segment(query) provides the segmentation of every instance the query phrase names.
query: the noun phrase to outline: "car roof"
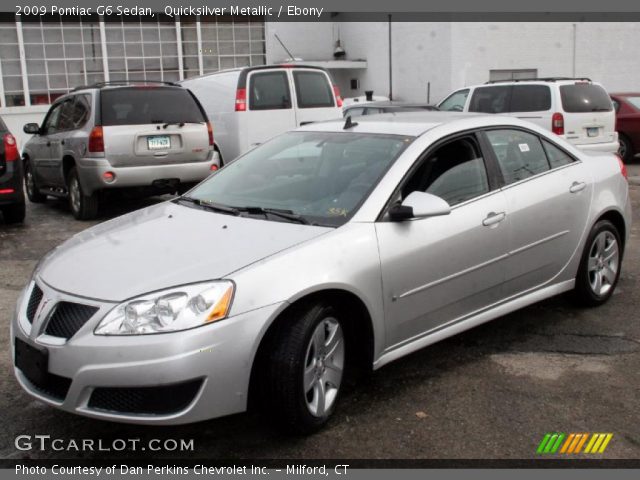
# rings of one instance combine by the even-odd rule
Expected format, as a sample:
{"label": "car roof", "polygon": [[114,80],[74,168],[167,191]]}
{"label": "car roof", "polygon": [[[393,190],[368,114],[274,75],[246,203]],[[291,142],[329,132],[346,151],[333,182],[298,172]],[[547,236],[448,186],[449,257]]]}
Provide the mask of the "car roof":
{"label": "car roof", "polygon": [[613,92],[608,94],[611,96],[618,96],[622,97],[633,96],[640,96],[640,92],[623,92],[621,93],[617,92]]}
{"label": "car roof", "polygon": [[353,126],[345,130],[346,121],[344,118],[309,124],[296,130],[301,131],[349,132],[360,133],[383,134],[392,134],[410,136],[418,136],[436,127],[447,124],[458,124],[460,129],[469,128],[477,128],[492,125],[517,125],[524,126],[531,125],[514,117],[477,113],[467,113],[440,111],[427,111],[423,112],[411,112],[389,113],[358,117],[351,122]]}
{"label": "car roof", "polygon": [[345,110],[354,108],[373,107],[430,107],[434,106],[426,103],[412,103],[397,101],[388,101],[376,101],[364,103],[357,103],[351,104],[345,107]]}

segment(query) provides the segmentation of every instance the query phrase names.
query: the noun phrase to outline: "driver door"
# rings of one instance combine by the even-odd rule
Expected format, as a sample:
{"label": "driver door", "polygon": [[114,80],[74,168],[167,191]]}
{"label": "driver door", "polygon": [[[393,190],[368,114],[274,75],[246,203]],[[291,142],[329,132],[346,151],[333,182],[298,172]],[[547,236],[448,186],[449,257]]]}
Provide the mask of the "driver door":
{"label": "driver door", "polygon": [[452,207],[450,215],[397,222],[384,219],[376,224],[382,272],[388,350],[461,319],[501,300],[507,253],[507,233],[506,200],[489,173],[475,135],[466,135],[440,145],[425,156],[401,187],[398,196],[400,200],[416,189],[434,194],[446,200]]}

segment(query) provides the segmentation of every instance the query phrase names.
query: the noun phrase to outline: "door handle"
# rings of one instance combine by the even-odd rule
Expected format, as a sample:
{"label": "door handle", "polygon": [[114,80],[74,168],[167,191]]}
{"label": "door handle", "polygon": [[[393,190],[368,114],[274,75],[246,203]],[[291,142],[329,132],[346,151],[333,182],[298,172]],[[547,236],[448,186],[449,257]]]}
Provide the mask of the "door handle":
{"label": "door handle", "polygon": [[496,224],[504,220],[506,216],[507,215],[503,212],[495,213],[497,212],[490,212],[487,216],[483,221],[482,224],[485,226],[491,226]]}
{"label": "door handle", "polygon": [[582,182],[574,181],[570,187],[569,191],[572,193],[576,193],[581,191],[586,187],[586,183]]}

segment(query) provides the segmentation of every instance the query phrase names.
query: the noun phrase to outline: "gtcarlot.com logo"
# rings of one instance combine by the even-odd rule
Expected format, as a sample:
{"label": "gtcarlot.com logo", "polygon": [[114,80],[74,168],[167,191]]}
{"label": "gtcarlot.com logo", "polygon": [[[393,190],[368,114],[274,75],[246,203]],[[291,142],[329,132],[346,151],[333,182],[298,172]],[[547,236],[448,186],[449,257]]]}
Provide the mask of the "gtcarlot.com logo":
{"label": "gtcarlot.com logo", "polygon": [[547,433],[540,443],[537,449],[537,454],[577,454],[581,453],[592,454],[602,454],[605,450],[613,437],[613,433]]}

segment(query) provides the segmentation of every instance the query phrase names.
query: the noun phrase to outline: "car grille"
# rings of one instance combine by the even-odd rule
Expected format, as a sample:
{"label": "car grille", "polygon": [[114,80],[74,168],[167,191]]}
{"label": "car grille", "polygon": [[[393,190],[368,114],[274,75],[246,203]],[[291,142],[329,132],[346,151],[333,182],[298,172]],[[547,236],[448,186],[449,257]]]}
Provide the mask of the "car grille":
{"label": "car grille", "polygon": [[66,302],[61,302],[56,305],[55,310],[48,322],[45,333],[52,336],[69,339],[94,315],[98,308],[81,304]]}
{"label": "car grille", "polygon": [[45,395],[61,401],[65,399],[71,383],[71,379],[50,373],[46,373],[43,381],[36,381],[28,376],[28,373],[24,372],[22,373],[34,389]]}
{"label": "car grille", "polygon": [[29,323],[33,323],[34,318],[38,308],[43,296],[43,291],[37,286],[39,285],[34,284],[28,303],[26,312]]}
{"label": "car grille", "polygon": [[129,388],[95,388],[88,403],[88,407],[93,409],[128,414],[164,415],[178,412],[185,409],[194,399],[202,384],[202,380],[198,379],[166,386]]}

